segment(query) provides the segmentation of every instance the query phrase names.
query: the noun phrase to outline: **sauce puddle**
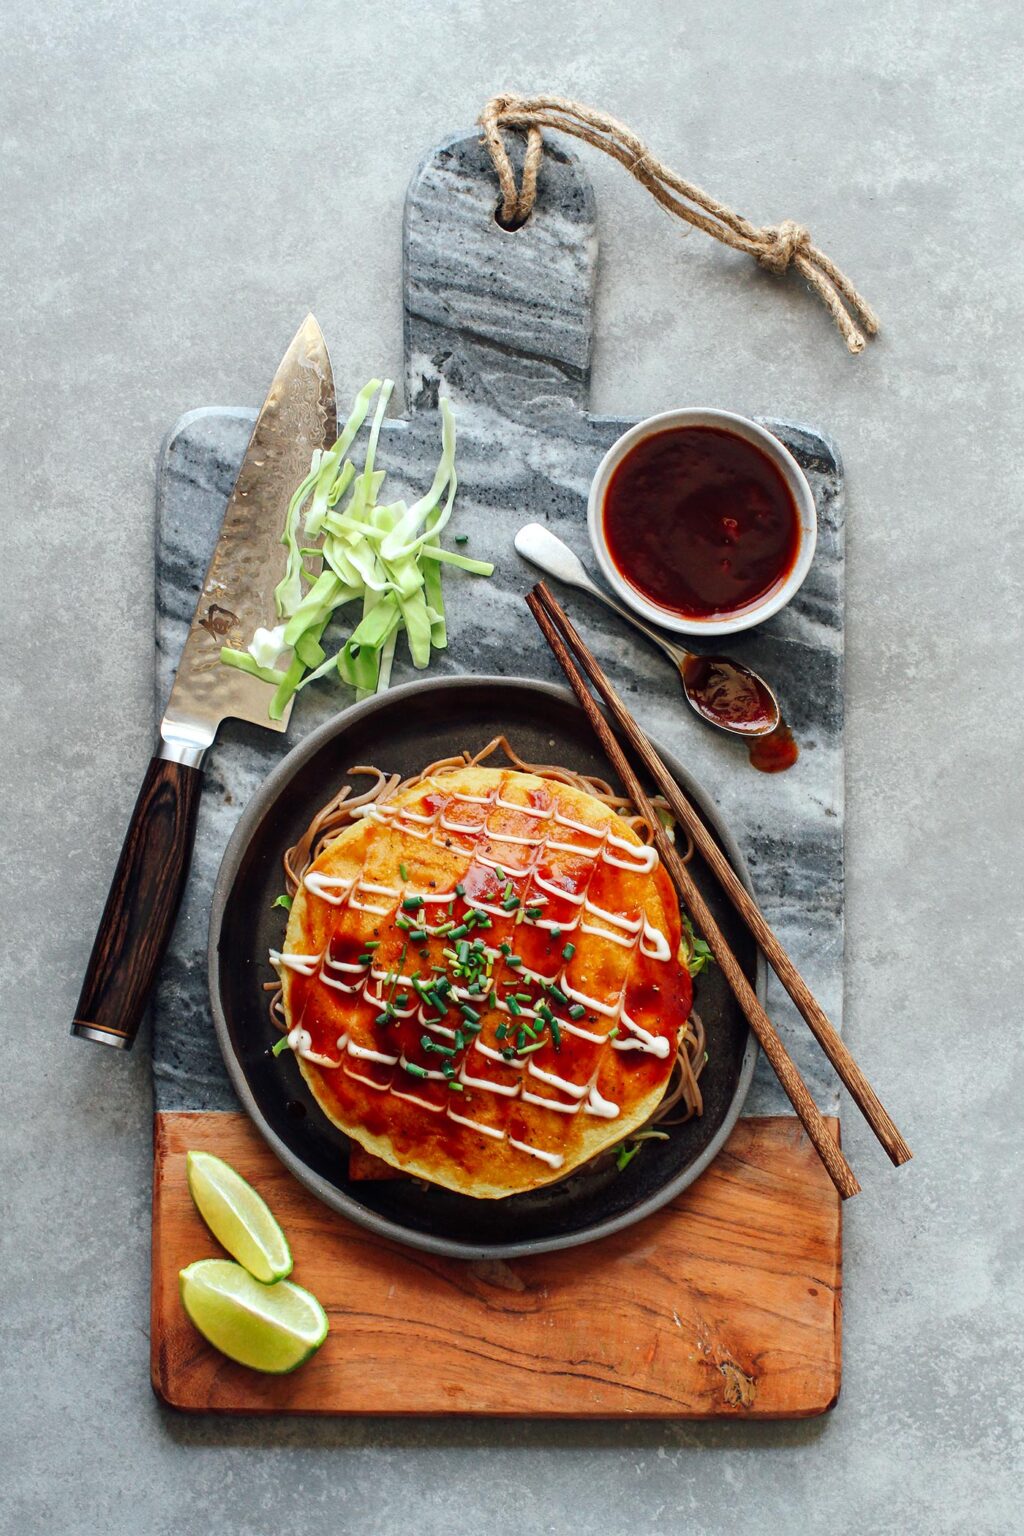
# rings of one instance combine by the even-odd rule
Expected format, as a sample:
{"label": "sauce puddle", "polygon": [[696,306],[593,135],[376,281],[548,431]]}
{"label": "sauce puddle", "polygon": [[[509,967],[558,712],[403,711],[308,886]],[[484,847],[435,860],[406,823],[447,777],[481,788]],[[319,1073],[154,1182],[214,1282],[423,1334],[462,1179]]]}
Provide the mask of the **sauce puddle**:
{"label": "sauce puddle", "polygon": [[799,749],[790,729],[784,720],[780,720],[778,727],[768,735],[756,739],[749,745],[749,761],[754,768],[765,773],[776,773],[785,771],[795,764],[799,756]]}

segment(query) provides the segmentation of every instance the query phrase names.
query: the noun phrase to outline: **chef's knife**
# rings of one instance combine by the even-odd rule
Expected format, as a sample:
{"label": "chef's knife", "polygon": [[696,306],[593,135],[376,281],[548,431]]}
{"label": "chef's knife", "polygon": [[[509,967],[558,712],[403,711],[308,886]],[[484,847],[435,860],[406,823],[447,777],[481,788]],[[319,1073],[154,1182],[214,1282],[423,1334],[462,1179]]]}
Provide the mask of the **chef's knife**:
{"label": "chef's knife", "polygon": [[290,498],[309,470],[312,452],[336,441],[337,432],[334,384],[325,342],[315,318],[309,314],[298,331],[278,369],[255,426],[224,515],[221,532],[205,578],[159,734],[158,745],[137,800],[96,937],[72,1027],[73,1035],[124,1049],[131,1047],[180,905],[194,843],[203,758],[224,718],[236,718],[280,732],[287,728],[291,704],[278,722],[268,719],[272,685],[219,661],[222,645],[246,649],[257,627],[276,625],[273,590],[285,572],[286,552],[280,540]]}

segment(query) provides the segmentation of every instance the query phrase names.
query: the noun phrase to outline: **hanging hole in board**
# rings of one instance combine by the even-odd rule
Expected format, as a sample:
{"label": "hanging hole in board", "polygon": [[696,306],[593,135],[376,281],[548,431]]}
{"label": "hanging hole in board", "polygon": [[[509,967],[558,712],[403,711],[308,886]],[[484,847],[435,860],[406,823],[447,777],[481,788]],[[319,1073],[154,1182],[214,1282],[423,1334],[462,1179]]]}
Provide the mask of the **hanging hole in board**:
{"label": "hanging hole in board", "polygon": [[502,217],[502,207],[503,199],[499,198],[495,206],[494,221],[503,231],[509,233],[517,231],[529,220],[530,214],[520,217],[507,221]]}

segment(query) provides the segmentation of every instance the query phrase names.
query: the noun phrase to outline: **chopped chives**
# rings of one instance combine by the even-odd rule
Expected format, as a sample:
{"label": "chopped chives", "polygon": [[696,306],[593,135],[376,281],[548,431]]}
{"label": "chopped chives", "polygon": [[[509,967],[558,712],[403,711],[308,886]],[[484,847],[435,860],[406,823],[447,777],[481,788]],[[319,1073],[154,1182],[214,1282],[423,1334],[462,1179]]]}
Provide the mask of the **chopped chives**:
{"label": "chopped chives", "polygon": [[456,535],[453,541],[457,544],[462,545],[468,543],[468,535],[463,534],[461,535]]}
{"label": "chopped chives", "polygon": [[444,936],[451,933],[455,926],[454,922],[448,921],[435,929],[435,933],[439,936]]}
{"label": "chopped chives", "polygon": [[556,1051],[561,1050],[561,1033],[556,1019],[553,1017],[549,1020],[553,1045]]}
{"label": "chopped chives", "polygon": [[406,1072],[415,1077],[423,1079],[427,1078],[427,1070],[413,1062],[403,1061],[402,1065]]}
{"label": "chopped chives", "polygon": [[611,1029],[607,1038],[612,1039],[616,1038],[618,1036],[619,1032],[618,1026],[616,1026]]}
{"label": "chopped chives", "polygon": [[403,910],[407,912],[417,912],[423,905],[423,898],[419,896],[408,896],[403,898],[402,905]]}
{"label": "chopped chives", "polygon": [[372,963],[372,955],[368,952],[358,954],[357,959],[357,963],[362,964],[368,964]]}
{"label": "chopped chives", "polygon": [[474,1023],[478,1023],[480,1019],[480,1015],[476,1010],[463,1001],[459,1006],[461,1012],[465,1018]]}
{"label": "chopped chives", "polygon": [[367,950],[374,950],[380,946],[380,941],[378,940],[365,941],[364,948]]}
{"label": "chopped chives", "polygon": [[510,1011],[513,1015],[519,1017],[522,1013],[522,1008],[514,995],[508,995],[505,1000]]}
{"label": "chopped chives", "polygon": [[563,958],[568,961],[572,959],[575,953],[575,945],[571,943],[567,943],[563,948],[562,953]]}
{"label": "chopped chives", "polygon": [[501,1055],[506,1061],[510,1061],[513,1059],[515,1052],[510,1048],[507,1047],[502,1049]]}
{"label": "chopped chives", "polygon": [[584,1006],[580,1004],[574,1004],[569,1009],[569,1015],[574,1021],[582,1018],[586,1011]]}
{"label": "chopped chives", "polygon": [[500,951],[504,956],[509,957],[512,953],[511,946],[506,942],[502,942],[499,947]]}
{"label": "chopped chives", "polygon": [[469,928],[466,923],[462,923],[451,929],[450,937],[454,940],[459,939],[463,939],[465,935],[469,933]]}
{"label": "chopped chives", "polygon": [[442,1045],[434,1041],[429,1034],[424,1034],[420,1040],[421,1047],[428,1053],[441,1054],[448,1057],[454,1056],[455,1052],[454,1048]]}
{"label": "chopped chives", "polygon": [[450,1078],[447,1085],[450,1090],[454,1091],[463,1092],[464,1090],[464,1085],[459,1081]]}
{"label": "chopped chives", "polygon": [[462,1049],[466,1043],[466,1039],[461,1030],[455,1030],[453,1043],[455,1051]]}
{"label": "chopped chives", "polygon": [[389,1010],[386,1007],[382,1012],[375,1017],[374,1021],[375,1025],[382,1026],[390,1023],[392,1016]]}
{"label": "chopped chives", "polygon": [[272,1048],[272,1055],[276,1057],[280,1056],[284,1050],[288,1049],[289,1045],[288,1035],[284,1034],[277,1040]]}
{"label": "chopped chives", "polygon": [[521,966],[523,962],[520,956],[510,953],[507,957],[507,964],[511,967],[517,967]]}
{"label": "chopped chives", "polygon": [[465,897],[465,885],[458,881],[455,886],[455,893],[460,897]]}
{"label": "chopped chives", "polygon": [[406,864],[403,861],[399,866],[399,874],[403,882],[408,879],[408,872]]}
{"label": "chopped chives", "polygon": [[413,925],[409,919],[399,915],[395,920],[397,927],[407,932],[412,929]]}
{"label": "chopped chives", "polygon": [[428,935],[426,930],[421,928],[410,929],[409,936],[411,941],[415,943],[420,943],[427,939]]}
{"label": "chopped chives", "polygon": [[548,989],[551,995],[560,1003],[565,1004],[568,1002],[568,998],[564,992],[555,984],[551,983]]}
{"label": "chopped chives", "polygon": [[496,1029],[495,1033],[497,1038],[502,1040],[506,1038],[509,1031],[507,1025],[501,1024]]}
{"label": "chopped chives", "polygon": [[445,1077],[450,1080],[454,1079],[456,1070],[453,1063],[448,1060],[442,1061],[442,1071]]}
{"label": "chopped chives", "polygon": [[527,1004],[531,1002],[531,995],[526,993],[518,993],[513,994],[516,1000],[521,1003]]}
{"label": "chopped chives", "polygon": [[526,908],[525,913],[526,917],[530,919],[535,919],[541,916],[543,910],[541,906],[534,905]]}
{"label": "chopped chives", "polygon": [[519,898],[512,896],[507,896],[502,900],[501,905],[505,911],[512,911],[516,909],[520,906]]}

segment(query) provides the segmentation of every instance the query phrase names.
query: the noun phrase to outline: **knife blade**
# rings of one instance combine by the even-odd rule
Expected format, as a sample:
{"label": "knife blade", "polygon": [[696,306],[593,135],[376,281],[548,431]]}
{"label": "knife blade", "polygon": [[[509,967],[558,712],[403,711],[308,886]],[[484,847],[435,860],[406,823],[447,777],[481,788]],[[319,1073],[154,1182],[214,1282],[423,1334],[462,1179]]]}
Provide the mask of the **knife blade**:
{"label": "knife blade", "polygon": [[236,718],[280,732],[287,728],[291,704],[278,722],[267,716],[273,686],[219,661],[222,645],[245,649],[257,628],[277,623],[273,590],[285,572],[287,553],[280,540],[291,495],[308,472],[313,452],[335,441],[337,430],[334,382],[326,344],[314,316],[308,315],[293,339],[277,371],[255,425],[224,514],[220,535],[206,574],[159,733],[157,748],[138,796],[93,947],[71,1029],[72,1035],[123,1049],[131,1047],[170,934],[185,885],[194,841],[201,784],[201,763],[223,719]]}

